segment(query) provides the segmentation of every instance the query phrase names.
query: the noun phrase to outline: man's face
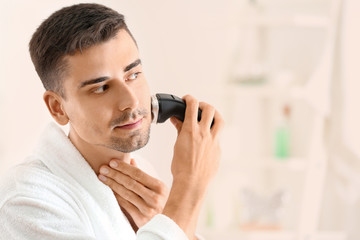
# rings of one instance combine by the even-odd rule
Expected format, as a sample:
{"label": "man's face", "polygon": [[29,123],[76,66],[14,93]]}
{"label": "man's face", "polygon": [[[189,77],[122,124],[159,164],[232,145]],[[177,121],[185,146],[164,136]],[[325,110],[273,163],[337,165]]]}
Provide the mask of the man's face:
{"label": "man's face", "polygon": [[150,97],[150,91],[144,75],[142,72],[142,66],[139,57],[138,49],[130,35],[124,30],[120,30],[115,38],[111,39],[104,43],[98,44],[72,56],[67,56],[66,59],[68,63],[69,73],[64,82],[64,87],[66,98],[64,101],[64,109],[70,121],[72,134],[76,134],[78,138],[92,145],[102,146],[123,152],[130,152],[138,149],[144,146],[148,142],[151,120]]}

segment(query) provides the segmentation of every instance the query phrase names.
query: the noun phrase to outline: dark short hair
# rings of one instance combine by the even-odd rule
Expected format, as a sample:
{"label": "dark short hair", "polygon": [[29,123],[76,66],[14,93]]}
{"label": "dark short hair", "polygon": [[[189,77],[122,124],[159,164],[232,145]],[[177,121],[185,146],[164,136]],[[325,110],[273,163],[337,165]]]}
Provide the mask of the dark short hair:
{"label": "dark short hair", "polygon": [[125,22],[123,15],[114,10],[99,4],[78,4],[63,8],[55,12],[43,22],[37,29],[30,40],[29,49],[32,61],[45,89],[55,91],[63,97],[66,97],[63,87],[63,80],[67,72],[67,64],[64,56],[75,54],[77,52],[106,41],[112,38],[117,34],[119,30],[123,29],[127,31],[136,43]]}

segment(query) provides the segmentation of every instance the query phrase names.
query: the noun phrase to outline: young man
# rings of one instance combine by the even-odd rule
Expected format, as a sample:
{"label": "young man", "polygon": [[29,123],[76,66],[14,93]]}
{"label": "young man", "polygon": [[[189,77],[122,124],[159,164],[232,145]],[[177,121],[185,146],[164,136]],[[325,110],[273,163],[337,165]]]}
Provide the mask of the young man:
{"label": "young man", "polygon": [[[131,152],[143,147],[148,142],[151,122],[150,92],[144,75],[136,43],[125,23],[122,15],[113,10],[99,4],[80,4],[61,9],[53,14],[41,24],[34,34],[30,42],[30,53],[37,72],[45,87],[44,100],[51,115],[58,124],[63,125],[69,124],[70,130],[68,136],[55,124],[48,126],[32,156],[14,170],[0,188],[0,239],[172,239],[195,239],[195,228],[203,198],[209,181],[217,170],[220,153],[218,136],[223,126],[223,119],[213,107],[205,103],[199,103],[191,96],[184,96],[187,105],[184,123],[173,117],[171,120],[178,132],[172,163],[173,183],[169,194],[164,184],[136,167],[142,160],[132,158]],[[197,108],[202,109],[202,120],[197,122]],[[214,126],[210,126],[214,118]]]}

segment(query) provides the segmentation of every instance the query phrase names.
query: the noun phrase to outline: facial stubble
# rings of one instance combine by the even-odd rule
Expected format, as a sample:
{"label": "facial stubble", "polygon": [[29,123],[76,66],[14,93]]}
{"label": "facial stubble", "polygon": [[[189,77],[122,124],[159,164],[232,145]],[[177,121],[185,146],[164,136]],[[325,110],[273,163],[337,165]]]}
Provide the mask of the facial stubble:
{"label": "facial stubble", "polygon": [[140,131],[143,129],[140,129],[136,130],[131,133],[125,138],[118,137],[112,136],[110,145],[108,146],[107,147],[117,151],[125,153],[129,153],[137,150],[143,147],[148,143],[150,136],[150,128],[151,130],[150,124],[149,124],[144,132]]}

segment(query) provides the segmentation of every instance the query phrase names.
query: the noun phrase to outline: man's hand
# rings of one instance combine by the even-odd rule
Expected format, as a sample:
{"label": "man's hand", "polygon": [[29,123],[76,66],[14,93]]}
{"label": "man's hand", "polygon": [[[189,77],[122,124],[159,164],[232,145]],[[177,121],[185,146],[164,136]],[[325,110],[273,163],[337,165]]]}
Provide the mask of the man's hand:
{"label": "man's hand", "polygon": [[[223,119],[213,106],[203,102],[198,103],[196,99],[188,95],[183,98],[185,99],[187,106],[184,122],[182,122],[173,117],[171,120],[178,132],[178,136],[174,148],[174,154],[172,164],[172,173],[175,181],[180,180],[195,183],[197,189],[205,189],[209,181],[215,174],[218,169],[221,151],[219,141],[219,135],[223,127],[224,123]],[[200,121],[197,120],[198,108],[202,109],[202,117]],[[214,120],[214,126],[210,126]]]}
{"label": "man's hand", "polygon": [[[218,112],[210,105],[202,102],[198,103],[196,99],[188,95],[183,98],[186,102],[186,109],[184,123],[173,117],[171,120],[178,132],[178,136],[174,148],[174,153],[172,163],[173,182],[170,194],[167,202],[164,208],[163,213],[174,220],[184,231],[187,235],[189,239],[195,239],[194,235],[199,214],[204,196],[209,182],[218,169],[220,157],[220,152],[219,135],[224,125],[224,121]],[[201,121],[197,121],[198,111],[199,107],[202,111]],[[213,127],[210,126],[214,120]]]}
{"label": "man's hand", "polygon": [[117,160],[111,160],[109,166],[102,166],[100,169],[99,179],[112,189],[120,206],[129,214],[136,225],[139,228],[145,224],[157,214],[162,213],[164,207],[168,197],[169,191],[165,184],[159,180],[150,176],[142,171],[136,166],[135,161],[131,159],[131,165]]}

